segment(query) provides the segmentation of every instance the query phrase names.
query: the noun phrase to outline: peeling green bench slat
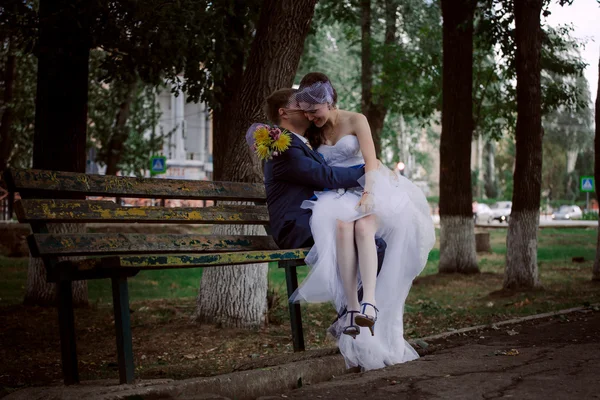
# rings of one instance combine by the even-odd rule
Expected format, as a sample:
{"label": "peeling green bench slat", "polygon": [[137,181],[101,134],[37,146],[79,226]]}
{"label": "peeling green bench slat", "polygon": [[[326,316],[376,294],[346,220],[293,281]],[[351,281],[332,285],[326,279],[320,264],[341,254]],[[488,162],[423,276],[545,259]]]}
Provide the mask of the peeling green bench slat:
{"label": "peeling green bench slat", "polygon": [[309,248],[301,249],[260,251],[238,252],[231,252],[204,254],[145,255],[113,256],[73,261],[64,261],[59,264],[59,268],[73,268],[79,271],[88,271],[96,269],[123,269],[148,270],[211,267],[226,265],[245,264],[304,259],[308,253]]}
{"label": "peeling green bench slat", "polygon": [[33,234],[29,238],[33,256],[76,256],[130,254],[175,253],[191,253],[229,251],[275,250],[279,249],[271,236],[237,236],[215,235],[183,234],[101,233],[75,234]]}
{"label": "peeling green bench slat", "polygon": [[209,207],[179,207],[175,208],[165,207],[124,207],[110,201],[86,200],[56,200],[26,199],[15,202],[15,211],[20,221],[28,223],[42,221],[50,223],[66,222],[73,223],[110,222],[114,223],[125,222],[198,224],[268,224],[269,219],[267,206],[228,205],[220,205]]}
{"label": "peeling green bench slat", "polygon": [[71,195],[77,195],[115,197],[163,198],[198,200],[222,200],[266,202],[266,194],[264,184],[258,183],[223,182],[147,178],[95,175],[67,172],[29,169],[11,169],[6,171],[4,177],[10,192],[20,192],[24,197],[33,194],[40,197],[57,197],[56,193]]}

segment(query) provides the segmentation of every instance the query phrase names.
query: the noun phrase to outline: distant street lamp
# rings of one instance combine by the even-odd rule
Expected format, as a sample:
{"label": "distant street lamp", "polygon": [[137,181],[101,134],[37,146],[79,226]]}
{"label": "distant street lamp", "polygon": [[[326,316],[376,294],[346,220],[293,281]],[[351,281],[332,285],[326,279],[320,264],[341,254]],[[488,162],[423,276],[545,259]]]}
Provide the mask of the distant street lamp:
{"label": "distant street lamp", "polygon": [[403,162],[398,162],[397,166],[396,167],[399,171],[401,175],[404,175],[405,165]]}

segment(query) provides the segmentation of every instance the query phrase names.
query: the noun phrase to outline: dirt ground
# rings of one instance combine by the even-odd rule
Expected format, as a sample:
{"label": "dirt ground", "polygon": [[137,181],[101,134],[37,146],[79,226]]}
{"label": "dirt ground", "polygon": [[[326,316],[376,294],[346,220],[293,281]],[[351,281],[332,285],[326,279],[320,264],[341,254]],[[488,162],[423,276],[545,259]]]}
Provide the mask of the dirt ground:
{"label": "dirt ground", "polygon": [[[203,326],[193,323],[191,319],[195,304],[193,298],[187,302],[177,301],[147,301],[134,303],[131,310],[134,357],[136,376],[143,379],[168,377],[178,379],[201,376],[208,376],[233,371],[237,366],[251,360],[292,352],[290,328],[286,325],[272,325],[253,331],[246,331],[235,329],[224,329],[209,325]],[[0,386],[12,390],[20,387],[45,385],[62,380],[57,314],[55,309],[38,307],[11,306],[0,308],[0,359],[5,361],[0,366]],[[91,308],[77,309],[75,313],[77,345],[81,381],[118,377],[114,322],[111,308]]]}

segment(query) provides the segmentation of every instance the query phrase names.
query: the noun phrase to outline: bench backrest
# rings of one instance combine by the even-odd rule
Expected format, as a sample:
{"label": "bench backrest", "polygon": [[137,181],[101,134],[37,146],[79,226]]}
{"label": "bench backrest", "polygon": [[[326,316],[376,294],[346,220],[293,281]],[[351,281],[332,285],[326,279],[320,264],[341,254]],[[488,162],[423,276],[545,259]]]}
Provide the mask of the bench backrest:
{"label": "bench backrest", "polygon": [[[47,223],[149,223],[172,224],[239,224],[268,226],[269,220],[264,185],[260,183],[221,182],[108,176],[41,170],[8,169],[3,177],[10,191],[19,193],[22,198],[15,203],[15,211],[20,222],[31,224],[34,234],[28,239],[33,256],[47,257],[52,256],[141,254],[152,253],[195,253],[229,251],[276,250],[277,246],[270,236],[223,236],[184,234],[131,234],[113,233],[91,234],[49,233]],[[176,207],[149,206],[137,207],[122,206],[112,201],[87,199],[92,196],[138,198],[229,201],[246,202],[242,205],[223,204],[207,207]]]}

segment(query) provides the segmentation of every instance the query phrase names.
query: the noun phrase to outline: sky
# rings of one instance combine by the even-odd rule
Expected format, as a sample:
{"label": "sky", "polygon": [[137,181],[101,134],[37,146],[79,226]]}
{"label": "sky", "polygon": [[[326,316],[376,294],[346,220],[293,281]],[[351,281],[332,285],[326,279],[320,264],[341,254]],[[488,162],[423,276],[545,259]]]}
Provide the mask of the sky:
{"label": "sky", "polygon": [[592,101],[595,101],[596,97],[598,81],[598,66],[600,54],[600,5],[597,0],[574,0],[572,5],[561,7],[556,0],[553,1],[549,8],[551,15],[546,19],[546,23],[551,26],[555,27],[559,25],[572,24],[574,29],[571,35],[578,39],[586,39],[587,43],[584,50],[582,50],[582,57],[587,64],[584,73],[590,87]]}

